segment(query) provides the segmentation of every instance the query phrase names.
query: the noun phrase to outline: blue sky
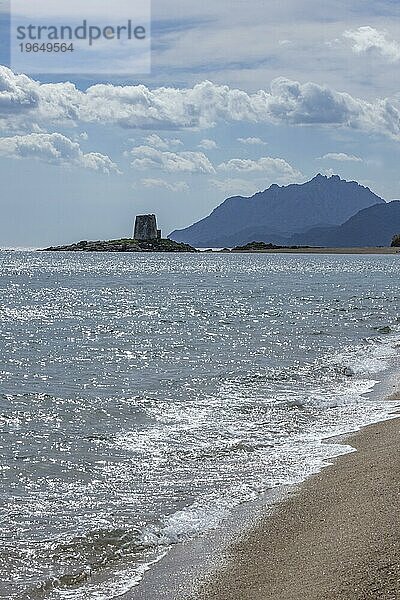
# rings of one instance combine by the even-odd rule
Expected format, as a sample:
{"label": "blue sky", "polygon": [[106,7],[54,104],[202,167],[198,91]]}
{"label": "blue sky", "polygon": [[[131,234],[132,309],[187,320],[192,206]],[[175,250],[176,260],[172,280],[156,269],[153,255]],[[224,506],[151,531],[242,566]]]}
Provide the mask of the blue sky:
{"label": "blue sky", "polygon": [[93,78],[21,74],[10,70],[4,33],[8,4],[0,0],[0,123],[0,175],[2,183],[0,233],[0,245],[38,245],[87,239],[113,238],[130,235],[135,213],[156,212],[164,234],[200,219],[230,195],[249,195],[274,183],[284,184],[306,181],[318,172],[338,174],[347,179],[356,179],[386,199],[400,198],[399,158],[400,122],[399,68],[400,64],[400,10],[398,2],[286,0],[221,0],[211,5],[184,0],[152,1],[152,74],[119,78],[109,75]]}

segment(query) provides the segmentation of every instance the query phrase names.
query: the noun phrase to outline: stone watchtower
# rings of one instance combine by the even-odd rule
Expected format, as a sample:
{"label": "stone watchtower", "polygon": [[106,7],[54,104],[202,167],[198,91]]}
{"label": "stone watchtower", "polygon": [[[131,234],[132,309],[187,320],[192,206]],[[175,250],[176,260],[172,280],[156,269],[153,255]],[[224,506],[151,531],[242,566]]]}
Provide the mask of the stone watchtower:
{"label": "stone watchtower", "polygon": [[137,240],[144,241],[160,239],[161,237],[161,230],[158,230],[157,227],[156,217],[153,213],[148,215],[140,215],[136,216],[135,223],[133,238]]}

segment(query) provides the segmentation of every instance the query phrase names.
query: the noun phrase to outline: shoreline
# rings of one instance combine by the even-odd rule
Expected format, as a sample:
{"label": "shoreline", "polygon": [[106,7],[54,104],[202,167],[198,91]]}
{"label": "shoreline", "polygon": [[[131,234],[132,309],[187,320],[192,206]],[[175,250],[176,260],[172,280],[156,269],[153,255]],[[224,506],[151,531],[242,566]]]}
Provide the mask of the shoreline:
{"label": "shoreline", "polygon": [[[101,254],[105,253],[120,254],[177,254],[221,254],[225,255],[248,254],[298,254],[333,255],[393,255],[400,254],[400,247],[352,247],[348,248],[334,247],[330,248],[326,247],[304,247],[292,248],[288,247],[264,249],[250,250],[230,248],[224,249],[193,248],[188,250],[185,244],[177,244],[178,250],[172,250],[167,248],[161,249],[155,249],[149,248],[143,249],[139,249],[135,246],[129,249],[119,242],[114,247],[109,245],[105,242],[93,242],[93,248],[87,248],[79,247],[79,243],[66,246],[51,247],[44,249],[39,249],[35,247],[18,248],[10,247],[6,247],[0,248],[0,252],[6,253],[17,252],[57,252],[57,254],[69,253],[88,254]],[[95,250],[96,243],[98,245]]]}
{"label": "shoreline", "polygon": [[[356,451],[335,458],[332,463],[296,487],[285,499],[274,506],[271,514],[267,514],[224,549],[223,561],[215,570],[205,574],[186,598],[192,600],[391,600],[400,597],[400,495],[399,491],[400,473],[400,415],[393,414],[391,418],[365,427],[354,433],[340,436],[340,443],[350,444]],[[389,399],[400,402],[400,392],[396,392]],[[325,442],[338,442],[337,437]]]}
{"label": "shoreline", "polygon": [[[326,254],[330,255],[335,254],[375,255],[394,255],[400,253],[400,249],[397,247],[365,247],[343,248],[316,248],[310,247],[308,248],[287,248],[258,250],[232,250],[227,253],[236,254]],[[224,253],[224,250],[219,252]]]}
{"label": "shoreline", "polygon": [[[398,370],[397,369],[378,383],[370,394],[379,402],[387,402],[387,410],[375,421],[361,425],[353,430],[328,436],[321,440],[322,444],[332,445],[332,450],[319,471],[296,483],[279,485],[266,491],[256,500],[239,505],[232,513],[217,529],[209,530],[197,537],[189,539],[173,546],[159,562],[145,573],[141,583],[121,596],[121,600],[236,600],[297,600],[297,596],[265,595],[261,586],[260,595],[255,594],[251,581],[257,581],[257,566],[259,559],[254,552],[254,546],[258,547],[262,539],[269,541],[269,536],[263,534],[264,528],[273,521],[279,525],[274,534],[276,538],[285,536],[285,522],[282,517],[286,507],[317,479],[324,479],[325,473],[330,469],[341,470],[341,461],[348,456],[359,456],[357,438],[369,429],[382,427],[396,419],[393,411],[397,411],[400,401]],[[308,596],[303,593],[298,596],[299,600],[325,600],[325,596]],[[246,573],[246,565],[242,563],[245,556],[250,564],[254,562],[254,572]],[[239,576],[244,587],[240,588],[235,581],[235,576]],[[345,596],[342,600],[353,600],[353,596]],[[263,558],[261,564],[268,563],[268,559]],[[225,595],[220,590],[230,590]],[[235,582],[231,589],[228,582]],[[246,595],[246,587],[252,590]],[[280,572],[284,572],[284,565]]]}

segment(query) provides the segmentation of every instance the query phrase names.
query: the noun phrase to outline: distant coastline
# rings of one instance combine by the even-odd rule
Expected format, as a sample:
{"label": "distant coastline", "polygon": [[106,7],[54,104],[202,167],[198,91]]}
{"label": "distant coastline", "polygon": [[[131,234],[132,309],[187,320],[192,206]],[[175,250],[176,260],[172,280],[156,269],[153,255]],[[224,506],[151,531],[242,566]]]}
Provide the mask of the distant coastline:
{"label": "distant coastline", "polygon": [[298,246],[282,246],[271,244],[267,244],[263,242],[252,242],[243,246],[237,246],[231,249],[226,248],[218,251],[224,253],[269,253],[320,254],[394,254],[399,253],[400,248],[396,247],[348,247],[350,248],[334,247]]}
{"label": "distant coastline", "polygon": [[233,248],[211,249],[203,249],[195,248],[187,244],[166,239],[143,241],[132,239],[118,239],[120,240],[97,241],[82,241],[68,245],[52,246],[37,250],[41,252],[84,252],[88,253],[99,252],[126,253],[139,252],[166,253],[170,252],[175,253],[200,253],[233,254],[247,253],[258,254],[274,254],[278,253],[289,254],[400,254],[400,247],[361,247],[337,248],[302,246],[281,246],[259,242],[252,242],[244,246],[237,246]]}
{"label": "distant coastline", "polygon": [[370,254],[379,255],[391,255],[400,253],[400,249],[393,247],[368,247],[332,248],[302,247],[292,248],[294,247],[281,247],[281,248],[258,250],[241,250],[233,249],[228,252],[231,253],[248,253],[271,254],[353,254],[366,255]]}

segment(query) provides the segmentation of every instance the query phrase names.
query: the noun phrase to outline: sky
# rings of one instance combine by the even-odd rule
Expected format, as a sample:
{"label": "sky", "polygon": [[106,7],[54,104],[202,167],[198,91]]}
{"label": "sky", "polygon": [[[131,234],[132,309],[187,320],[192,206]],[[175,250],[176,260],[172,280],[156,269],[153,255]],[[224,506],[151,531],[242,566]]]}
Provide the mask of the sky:
{"label": "sky", "polygon": [[0,246],[40,246],[89,239],[130,238],[135,214],[156,213],[164,235],[202,219],[230,195],[249,196],[274,184],[304,183],[318,172],[360,182],[387,200],[400,198],[400,85],[400,3],[396,0],[220,0],[210,3],[187,0],[152,0],[152,63],[150,75],[115,75],[115,68],[100,75],[29,74],[10,69],[7,28],[9,7],[6,0],[0,0]]}

